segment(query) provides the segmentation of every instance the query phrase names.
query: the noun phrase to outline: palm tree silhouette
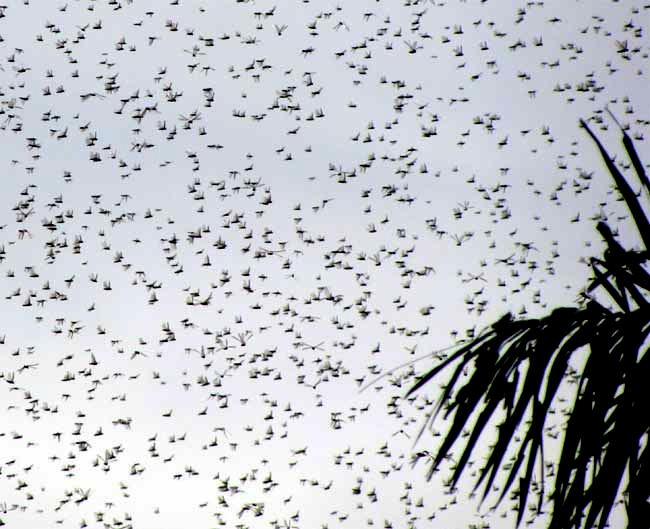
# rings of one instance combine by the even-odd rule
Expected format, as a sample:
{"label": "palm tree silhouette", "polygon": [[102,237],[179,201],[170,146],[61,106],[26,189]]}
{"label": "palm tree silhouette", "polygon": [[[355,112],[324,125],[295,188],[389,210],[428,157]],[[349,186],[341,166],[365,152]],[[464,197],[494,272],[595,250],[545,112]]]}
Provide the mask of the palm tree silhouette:
{"label": "palm tree silhouette", "polygon": [[[638,198],[605,149],[584,120],[579,123],[594,141],[634,221],[644,248],[640,251],[623,249],[607,223],[601,220],[596,227],[606,245],[602,257],[588,260],[594,275],[582,293],[582,303],[574,307],[558,307],[542,318],[516,319],[509,312],[471,341],[459,344],[459,348],[419,378],[408,392],[407,396],[422,388],[448,366],[455,366],[434,409],[421,429],[418,440],[444,407],[446,419],[453,413],[453,419],[435,456],[424,450],[415,454],[412,464],[429,455],[429,480],[465,430],[467,442],[455,466],[449,485],[456,486],[483,431],[501,404],[506,415],[498,423],[495,443],[490,445],[488,459],[478,475],[474,492],[484,483],[483,502],[488,495],[500,469],[508,473],[496,505],[509,493],[517,502],[517,527],[528,509],[534,519],[541,514],[545,498],[552,502],[548,529],[605,527],[624,480],[628,483],[622,491],[629,529],[650,527],[650,396],[650,354],[646,343],[650,330],[650,275],[642,265],[650,259],[650,225]],[[559,455],[553,463],[547,463],[544,456],[544,435],[552,404],[567,373],[578,388],[568,412]],[[643,187],[650,193],[650,186],[644,168],[629,136],[621,126],[623,146]],[[604,289],[614,304],[610,309],[591,296],[596,288]],[[569,362],[579,354],[585,355],[582,369],[571,371]],[[554,477],[550,494],[545,497],[545,475]],[[509,465],[502,467],[505,454],[514,454]],[[461,379],[461,374],[473,364],[470,375]],[[527,504],[531,491],[536,498],[533,506]],[[524,419],[528,419],[522,427],[520,435],[517,431]]]}

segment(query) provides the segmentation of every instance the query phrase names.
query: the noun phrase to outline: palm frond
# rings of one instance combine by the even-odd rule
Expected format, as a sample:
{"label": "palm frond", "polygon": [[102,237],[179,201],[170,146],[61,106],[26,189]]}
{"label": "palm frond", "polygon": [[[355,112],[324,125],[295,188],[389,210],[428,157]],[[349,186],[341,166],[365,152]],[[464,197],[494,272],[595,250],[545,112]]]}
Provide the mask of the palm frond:
{"label": "palm frond", "polygon": [[[542,318],[517,320],[509,313],[421,376],[408,392],[407,396],[429,383],[445,369],[454,366],[435,408],[423,425],[416,442],[444,408],[444,418],[454,417],[436,454],[430,456],[429,480],[469,426],[471,430],[449,483],[452,488],[456,486],[488,425],[498,419],[496,441],[490,447],[486,462],[480,471],[473,492],[483,485],[482,503],[488,497],[498,475],[507,471],[496,506],[510,493],[518,500],[516,525],[521,524],[531,490],[538,496],[533,515],[540,515],[545,498],[545,477],[555,476],[549,498],[553,504],[548,529],[604,528],[618,496],[623,492],[629,527],[650,527],[650,416],[645,408],[647,382],[650,378],[650,355],[646,344],[650,330],[650,275],[643,266],[650,256],[650,224],[634,192],[585,121],[579,123],[596,143],[605,164],[631,214],[645,248],[641,251],[627,251],[617,242],[609,226],[601,221],[596,227],[607,245],[602,258],[591,258],[589,262],[594,275],[583,293],[588,301],[581,307],[559,307]],[[564,383],[575,384],[575,397],[569,410],[558,461],[549,465],[544,459],[544,437],[554,401]],[[631,140],[622,128],[623,146],[642,185],[650,192],[650,184]],[[600,286],[614,302],[617,308],[608,309],[590,296]],[[583,367],[575,372],[570,363],[580,351],[586,352]],[[518,445],[514,440],[522,426],[525,433]],[[513,453],[507,468],[502,463],[508,453]],[[470,365],[474,368],[466,378],[460,378]],[[537,463],[540,486],[534,487]],[[627,487],[620,490],[627,475]]]}
{"label": "palm frond", "polygon": [[[584,120],[580,120],[581,126],[585,129],[597,146],[609,172],[612,177],[632,216],[646,249],[650,248],[650,224],[638,200],[636,195],[627,181],[621,173],[601,143]],[[625,142],[626,135],[624,135],[624,146],[632,160],[636,160],[641,169],[642,173],[636,175],[641,179],[645,177],[642,165],[638,159],[638,155],[628,136],[628,142]]]}

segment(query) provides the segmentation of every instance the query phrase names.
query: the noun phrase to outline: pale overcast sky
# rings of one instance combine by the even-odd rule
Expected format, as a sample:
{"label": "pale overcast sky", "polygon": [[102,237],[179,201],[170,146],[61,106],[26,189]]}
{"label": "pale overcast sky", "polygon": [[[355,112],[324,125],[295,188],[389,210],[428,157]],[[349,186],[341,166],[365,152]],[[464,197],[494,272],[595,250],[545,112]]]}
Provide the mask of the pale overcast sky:
{"label": "pale overcast sky", "polygon": [[[0,211],[0,286],[3,321],[0,327],[0,520],[12,528],[346,527],[423,528],[513,527],[514,514],[508,499],[490,513],[497,491],[480,508],[469,496],[475,478],[468,474],[455,492],[445,488],[452,460],[427,483],[426,464],[410,465],[412,453],[435,449],[447,424],[442,420],[413,447],[413,441],[440,390],[435,383],[408,400],[401,399],[418,374],[433,364],[429,357],[363,388],[396,366],[466,338],[509,310],[523,317],[543,314],[550,306],[574,303],[590,274],[580,259],[599,253],[595,220],[606,217],[627,245],[639,243],[596,150],[577,120],[586,118],[621,165],[627,163],[606,105],[626,127],[647,162],[648,5],[632,1],[558,1],[534,2],[246,1],[10,0],[0,10],[0,96],[3,190]],[[611,518],[611,528],[626,525],[620,508]],[[480,469],[483,454],[478,453],[469,472]],[[550,455],[560,440],[548,439]],[[544,527],[544,516],[530,526]]]}

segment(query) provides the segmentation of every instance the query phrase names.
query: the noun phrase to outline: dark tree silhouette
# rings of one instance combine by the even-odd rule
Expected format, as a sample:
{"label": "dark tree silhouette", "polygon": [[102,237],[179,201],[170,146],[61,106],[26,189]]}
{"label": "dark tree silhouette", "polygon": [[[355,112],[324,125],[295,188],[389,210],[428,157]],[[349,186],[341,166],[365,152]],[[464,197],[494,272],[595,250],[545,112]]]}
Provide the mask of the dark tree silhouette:
{"label": "dark tree silhouette", "polygon": [[[517,320],[509,312],[471,341],[460,344],[458,349],[419,378],[409,391],[410,395],[434,379],[445,368],[455,366],[433,411],[423,426],[418,439],[443,408],[445,418],[454,416],[435,456],[424,450],[415,454],[413,464],[427,455],[430,462],[429,480],[466,428],[471,431],[450,479],[451,488],[456,486],[482,433],[501,404],[504,416],[497,426],[496,439],[478,476],[474,491],[484,484],[482,502],[486,499],[500,470],[507,472],[496,506],[509,494],[517,501],[517,527],[528,508],[534,518],[541,514],[545,500],[551,500],[548,529],[605,527],[618,495],[622,491],[629,529],[650,528],[650,396],[650,356],[646,339],[650,333],[650,275],[642,265],[650,258],[650,225],[637,196],[610,156],[584,120],[579,123],[594,141],[634,221],[644,247],[642,251],[624,249],[617,241],[608,224],[602,221],[595,226],[606,244],[602,257],[588,260],[594,275],[583,292],[583,302],[574,307],[558,307],[542,318]],[[545,430],[552,404],[562,383],[568,377],[577,387],[572,405],[568,410],[559,457],[549,464],[544,455]],[[644,168],[629,136],[621,126],[623,146],[643,187],[650,192],[650,186]],[[611,308],[600,303],[591,294],[601,287],[614,302]],[[569,362],[579,354],[584,356],[583,368],[573,371]],[[545,478],[554,477],[550,493],[547,498]],[[515,455],[505,469],[502,464],[506,453]],[[461,374],[474,364],[469,376],[461,378]],[[528,507],[528,499],[534,495],[534,504]]]}

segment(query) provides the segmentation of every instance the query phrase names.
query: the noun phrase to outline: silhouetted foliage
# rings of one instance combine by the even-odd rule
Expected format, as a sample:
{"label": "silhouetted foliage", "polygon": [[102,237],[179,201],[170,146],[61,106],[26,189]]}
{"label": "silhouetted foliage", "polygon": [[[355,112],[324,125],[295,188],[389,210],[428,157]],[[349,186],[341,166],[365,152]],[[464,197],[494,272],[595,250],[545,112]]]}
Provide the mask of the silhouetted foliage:
{"label": "silhouetted foliage", "polygon": [[[650,275],[642,265],[648,260],[650,244],[650,223],[634,191],[585,121],[579,123],[595,142],[619,192],[627,205],[644,246],[642,251],[626,250],[618,243],[606,221],[598,222],[597,229],[607,245],[601,258],[591,258],[589,262],[594,274],[583,294],[585,303],[576,307],[559,307],[542,318],[517,320],[509,313],[419,378],[407,395],[421,388],[449,366],[455,366],[432,413],[420,432],[418,439],[443,408],[445,418],[454,416],[435,457],[424,450],[417,453],[412,463],[425,456],[430,458],[429,480],[467,427],[470,431],[466,444],[456,464],[450,483],[453,488],[457,484],[482,433],[499,407],[503,406],[505,416],[498,425],[496,439],[479,474],[474,491],[484,484],[483,502],[488,495],[500,469],[508,472],[496,505],[510,492],[518,500],[516,525],[521,523],[532,491],[536,497],[532,517],[541,515],[547,485],[544,478],[555,473],[549,497],[553,505],[548,524],[549,529],[605,527],[625,477],[628,484],[623,492],[629,528],[650,527],[650,414],[647,407],[650,376],[650,356],[646,340],[650,332],[650,311],[648,298]],[[567,378],[578,387],[568,412],[559,458],[550,464],[544,457],[545,426],[561,384]],[[650,184],[630,138],[622,127],[624,148],[643,187],[650,192]],[[609,309],[590,295],[597,287],[603,287],[615,305]],[[585,355],[584,366],[576,371],[569,363],[579,352]],[[502,466],[506,453],[514,453],[508,468]],[[516,442],[517,429],[522,426],[521,443]],[[473,365],[469,376],[460,378]]]}

